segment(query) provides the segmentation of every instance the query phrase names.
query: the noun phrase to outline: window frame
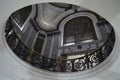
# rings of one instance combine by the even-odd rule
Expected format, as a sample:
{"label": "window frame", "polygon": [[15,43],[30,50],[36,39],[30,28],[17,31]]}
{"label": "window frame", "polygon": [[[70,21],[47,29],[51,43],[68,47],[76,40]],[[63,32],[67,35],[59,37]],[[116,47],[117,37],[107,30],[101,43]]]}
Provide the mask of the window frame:
{"label": "window frame", "polygon": [[[62,20],[59,26],[59,30],[61,31],[61,35],[59,39],[60,41],[59,45],[60,47],[64,46],[63,42],[64,32],[64,27],[67,22],[73,18],[78,17],[85,16],[91,19],[93,23],[93,27],[94,27],[97,39],[98,40],[102,40],[102,38],[100,32],[100,31],[97,25],[96,25],[98,21],[96,16],[93,14],[89,12],[79,12],[81,13],[76,13],[69,16]],[[95,41],[96,41],[96,40],[95,39]]]}

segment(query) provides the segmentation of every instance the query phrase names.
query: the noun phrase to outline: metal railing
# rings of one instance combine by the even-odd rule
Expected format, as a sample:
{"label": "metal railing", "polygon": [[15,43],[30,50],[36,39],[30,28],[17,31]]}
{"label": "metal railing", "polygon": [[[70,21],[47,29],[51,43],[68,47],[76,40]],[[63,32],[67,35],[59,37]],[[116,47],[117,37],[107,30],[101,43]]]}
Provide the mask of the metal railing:
{"label": "metal railing", "polygon": [[112,30],[108,37],[108,38],[104,43],[103,45],[98,48],[94,51],[89,53],[90,52],[81,55],[81,57],[73,59],[67,59],[63,57],[59,58],[52,58],[46,57],[40,54],[34,50],[33,49],[29,49],[19,38],[15,32],[13,27],[12,26],[10,30],[6,30],[6,40],[9,46],[13,51],[16,55],[28,63],[32,65],[41,69],[42,69],[54,72],[75,72],[87,70],[92,68],[98,65],[106,59],[110,54],[113,48],[115,40],[114,39],[114,31]]}

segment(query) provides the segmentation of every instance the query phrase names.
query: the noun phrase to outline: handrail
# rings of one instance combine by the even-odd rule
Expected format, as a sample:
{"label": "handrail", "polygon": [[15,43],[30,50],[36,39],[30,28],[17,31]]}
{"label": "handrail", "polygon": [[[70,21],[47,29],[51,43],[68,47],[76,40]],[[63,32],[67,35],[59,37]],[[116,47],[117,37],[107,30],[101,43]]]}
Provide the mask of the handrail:
{"label": "handrail", "polygon": [[[86,70],[92,68],[96,66],[105,60],[109,55],[110,54],[113,47],[111,43],[109,42],[111,41],[114,42],[114,38],[113,41],[112,40],[113,36],[111,36],[113,31],[113,28],[107,37],[106,41],[104,43],[103,42],[101,46],[97,47],[97,49],[90,52],[84,52],[87,54],[82,54],[80,57],[72,59],[64,59],[63,57],[59,58],[55,57],[57,58],[52,58],[44,56],[40,54],[36,51],[33,49],[31,49],[24,44],[19,37],[15,31],[15,27],[14,25],[13,27],[11,23],[11,29],[9,32],[9,30],[5,33],[7,34],[12,31],[12,35],[11,33],[8,37],[7,35],[6,37],[8,44],[10,47],[20,58],[34,66],[42,69],[54,72],[73,72]],[[105,52],[101,53],[102,49],[105,45],[105,48],[107,49],[103,49],[103,51],[108,51],[104,53],[106,54],[103,53]],[[109,46],[107,47],[106,46],[108,42],[110,45],[110,47]],[[108,48],[109,47],[110,48],[112,48],[109,50],[107,50]],[[12,43],[8,41],[12,41],[13,39],[13,42]],[[14,40],[15,42],[15,47],[14,44]],[[17,45],[16,43],[17,40]],[[7,27],[9,27],[8,25]]]}
{"label": "handrail", "polygon": [[[45,58],[52,59],[53,60],[64,61],[68,61],[66,60],[71,61],[77,59],[83,58],[82,57],[71,59],[66,59],[54,58],[48,57],[40,54],[36,51],[33,49],[28,48],[21,40],[16,33],[14,29],[15,29],[12,25],[13,30],[16,35],[16,36],[23,45],[29,50],[36,53],[41,56]],[[90,53],[86,53],[86,55],[90,55],[95,54],[93,53],[99,50],[99,49],[105,45],[108,40],[110,36],[110,35],[106,38],[108,39],[102,44],[104,45],[102,45],[94,51]],[[113,32],[109,33],[111,34]]]}

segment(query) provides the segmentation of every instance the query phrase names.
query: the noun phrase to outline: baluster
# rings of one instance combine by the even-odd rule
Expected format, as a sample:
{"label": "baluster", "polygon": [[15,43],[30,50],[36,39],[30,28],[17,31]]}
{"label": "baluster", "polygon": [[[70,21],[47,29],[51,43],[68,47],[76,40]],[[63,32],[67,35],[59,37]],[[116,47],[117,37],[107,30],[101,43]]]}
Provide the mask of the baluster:
{"label": "baluster", "polygon": [[32,49],[29,55],[26,60],[29,64],[32,60],[32,56],[34,52],[34,49]]}
{"label": "baluster", "polygon": [[104,61],[103,52],[102,54],[102,49],[100,49],[95,53],[98,55],[96,55],[100,64],[102,62]]}
{"label": "baluster", "polygon": [[89,61],[88,54],[86,54],[85,57],[85,61],[87,68],[88,70],[89,68]]}
{"label": "baluster", "polygon": [[75,72],[74,63],[75,65],[75,60],[71,60],[72,64],[72,72]]}

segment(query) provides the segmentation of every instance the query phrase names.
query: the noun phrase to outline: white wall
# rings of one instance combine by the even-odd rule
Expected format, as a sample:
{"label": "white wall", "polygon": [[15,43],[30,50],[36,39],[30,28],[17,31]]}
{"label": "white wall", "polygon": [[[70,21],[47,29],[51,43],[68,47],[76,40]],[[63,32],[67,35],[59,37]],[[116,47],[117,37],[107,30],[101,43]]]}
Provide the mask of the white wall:
{"label": "white wall", "polygon": [[[120,50],[119,48],[120,48],[120,27],[119,28],[120,22],[120,0],[1,0],[0,3],[0,80],[120,80],[120,58],[119,54]],[[16,10],[27,5],[32,4],[43,2],[49,2],[47,1],[62,2],[63,2],[75,4],[86,8],[92,10],[96,12],[107,19],[113,26],[115,30],[116,34],[116,42],[115,47],[112,54],[108,59],[98,66],[93,69],[87,71],[76,73],[66,74],[56,73],[52,73],[40,70],[39,70],[36,68],[34,68],[22,61],[21,59],[17,58],[15,54],[10,50],[6,44],[3,34],[5,23],[10,14]]]}

